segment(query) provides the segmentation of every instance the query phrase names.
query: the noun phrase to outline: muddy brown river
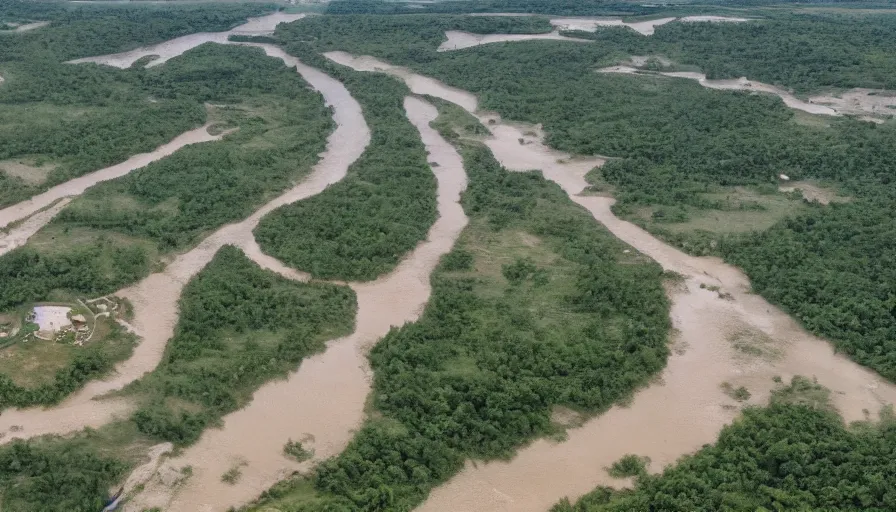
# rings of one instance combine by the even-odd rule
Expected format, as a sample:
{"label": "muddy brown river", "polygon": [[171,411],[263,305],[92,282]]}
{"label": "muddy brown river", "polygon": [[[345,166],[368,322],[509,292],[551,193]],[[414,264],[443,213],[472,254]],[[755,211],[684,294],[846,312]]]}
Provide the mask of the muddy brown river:
{"label": "muddy brown river", "polygon": [[[460,195],[467,185],[460,155],[428,124],[438,116],[434,107],[419,98],[407,97],[404,103],[407,116],[417,128],[426,147],[438,185],[438,219],[429,231],[427,239],[406,257],[393,272],[369,283],[349,283],[358,296],[357,330],[349,336],[331,341],[325,352],[305,360],[297,371],[284,380],[270,383],[258,390],[248,406],[225,417],[223,428],[208,430],[197,444],[186,449],[183,454],[164,463],[155,476],[146,483],[145,490],[128,503],[126,510],[139,511],[153,506],[168,510],[211,512],[246,503],[295,470],[308,470],[312,464],[342,452],[364,419],[364,404],[372,383],[366,356],[368,350],[393,327],[415,321],[423,311],[431,292],[429,277],[441,256],[449,252],[468,220],[459,203]],[[314,450],[314,459],[300,465],[282,455],[283,446],[290,439],[307,439],[302,446]],[[186,465],[193,467],[192,477],[174,486],[165,476]],[[235,485],[221,482],[221,475],[230,468],[241,467],[242,476]]]}
{"label": "muddy brown river", "polygon": [[244,221],[222,227],[191,250],[178,256],[161,272],[153,274],[135,285],[117,293],[133,302],[135,317],[132,325],[142,339],[130,359],[119,364],[110,378],[92,382],[59,405],[50,409],[9,409],[0,414],[0,431],[7,431],[13,426],[19,426],[16,432],[11,432],[0,441],[5,443],[14,438],[28,438],[45,434],[60,434],[79,430],[85,427],[97,427],[127,415],[131,409],[129,402],[122,399],[96,400],[103,395],[122,388],[156,367],[160,361],[166,344],[172,335],[178,318],[177,301],[186,282],[203,268],[224,244],[256,248],[252,231],[262,217],[277,207],[315,195],[344,177],[350,164],[360,157],[370,140],[370,134],[359,105],[340,82],[284,53],[278,48],[261,45],[269,55],[283,59],[287,65],[294,67],[310,85],[322,94],[327,104],[331,106],[337,127],[328,139],[326,150],[305,180],[261,208]]}
{"label": "muddy brown river", "polygon": [[[671,316],[676,332],[668,365],[654,384],[638,392],[629,406],[615,408],[569,431],[569,440],[558,443],[541,439],[522,449],[511,461],[469,463],[459,475],[435,490],[418,510],[441,512],[486,511],[543,512],[562,497],[576,498],[599,485],[619,486],[620,482],[609,477],[604,469],[626,453],[650,456],[653,472],[715,440],[720,430],[737,416],[742,405],[725,394],[720,385],[744,386],[753,394],[748,404],[766,404],[777,375],[786,381],[794,375],[812,376],[832,391],[834,405],[847,421],[864,419],[866,410],[876,414],[884,405],[896,403],[896,386],[837,353],[829,343],[806,332],[790,317],[751,291],[748,279],[740,270],[717,259],[692,257],[656,239],[646,231],[613,215],[611,198],[581,195],[586,186],[585,173],[603,161],[593,158],[575,158],[544,146],[539,128],[505,123],[496,115],[477,111],[474,96],[369,57],[356,57],[343,53],[326,54],[335,61],[359,70],[387,72],[403,79],[415,93],[432,95],[455,102],[477,116],[493,134],[485,142],[503,166],[515,171],[540,170],[546,178],[555,182],[617,237],[664,267],[685,276],[684,282],[668,292],[672,301]],[[762,356],[749,356],[733,347],[735,340],[756,339]]]}
{"label": "muddy brown river", "polygon": [[[637,393],[628,407],[616,407],[570,431],[566,442],[539,440],[524,448],[511,461],[469,463],[460,474],[433,492],[419,510],[450,512],[473,511],[544,511],[564,495],[576,498],[599,484],[619,485],[602,469],[626,453],[650,456],[654,472],[716,438],[721,428],[737,416],[742,405],[723,393],[721,383],[746,387],[752,395],[749,404],[766,403],[775,377],[812,376],[833,391],[834,404],[848,421],[896,402],[896,387],[833,351],[830,344],[807,333],[788,316],[752,292],[743,272],[716,259],[690,257],[611,213],[612,198],[583,195],[586,172],[604,162],[597,158],[575,158],[544,146],[539,128],[503,122],[496,114],[479,111],[476,96],[373,58],[334,52],[326,57],[359,70],[389,73],[404,80],[415,94],[430,94],[455,103],[478,117],[492,134],[484,141],[502,164],[512,171],[540,170],[623,242],[685,278],[669,290],[675,334],[668,365],[656,382]],[[197,444],[170,459],[162,460],[162,448],[127,481],[137,491],[126,511],[158,506],[167,511],[212,511],[247,502],[285,476],[342,451],[364,418],[364,403],[371,386],[366,351],[392,327],[418,319],[430,295],[429,276],[442,255],[448,252],[468,220],[458,202],[467,182],[458,153],[429,126],[437,110],[417,97],[405,99],[405,113],[419,131],[437,179],[439,217],[426,238],[393,272],[370,283],[348,283],[358,296],[357,330],[349,336],[330,341],[325,352],[310,358],[285,380],[268,383],[257,391],[248,407],[224,417],[222,428],[207,430]],[[296,69],[332,106],[337,127],[309,177],[241,222],[224,227],[147,279],[119,293],[135,305],[134,327],[143,339],[131,358],[118,366],[112,378],[93,382],[54,409],[6,410],[0,417],[0,431],[20,426],[3,439],[70,432],[125,416],[133,407],[126,399],[96,399],[122,387],[156,367],[178,319],[177,301],[186,282],[204,267],[223,244],[236,244],[261,266],[302,281],[308,277],[263,254],[251,235],[260,218],[279,206],[310,197],[343,178],[349,165],[360,157],[371,138],[360,107],[339,82],[269,45],[256,45]],[[196,46],[199,37],[91,60],[125,68],[146,55],[161,55],[156,64]],[[300,465],[282,455],[283,444],[291,438],[314,450],[314,459]],[[761,343],[760,357],[736,351],[734,342],[745,337]],[[222,473],[240,465],[243,477],[232,487],[221,482]],[[179,468],[190,464],[193,476],[183,480]]]}

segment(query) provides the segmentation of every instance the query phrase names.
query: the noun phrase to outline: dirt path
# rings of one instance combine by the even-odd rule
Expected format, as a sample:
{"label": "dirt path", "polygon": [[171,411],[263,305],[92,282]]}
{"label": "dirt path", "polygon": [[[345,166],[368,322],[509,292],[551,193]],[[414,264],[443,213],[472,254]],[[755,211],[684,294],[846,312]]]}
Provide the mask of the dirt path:
{"label": "dirt path", "polygon": [[[453,147],[439,136],[428,124],[437,117],[436,108],[419,99],[408,96],[404,103],[407,116],[417,128],[427,149],[438,184],[438,219],[423,242],[391,273],[370,283],[350,283],[358,298],[357,328],[352,335],[329,342],[326,352],[308,359],[286,380],[269,383],[258,390],[247,407],[225,417],[223,428],[206,431],[198,443],[167,463],[125,510],[139,510],[158,506],[165,510],[215,511],[246,503],[292,472],[307,469],[314,463],[337,454],[344,449],[363,420],[365,400],[370,390],[370,375],[366,352],[393,327],[417,320],[430,296],[430,275],[442,255],[449,251],[468,220],[458,202],[467,182],[461,159]],[[282,455],[283,445],[291,438],[296,440],[304,438],[314,439],[302,445],[314,450],[314,459],[301,465]],[[177,487],[163,481],[161,476],[185,465],[193,467],[193,475]],[[242,476],[235,485],[221,482],[221,475],[230,468],[241,463]]]}
{"label": "dirt path", "polygon": [[[579,195],[587,185],[584,176],[601,159],[577,159],[543,146],[539,136],[524,135],[538,128],[502,123],[499,117],[470,109],[493,133],[486,143],[501,163],[513,171],[540,169],[547,178],[559,184],[566,192],[620,239],[659,263],[665,269],[680,273],[685,280],[669,292],[672,302],[671,316],[677,332],[667,367],[655,383],[637,393],[629,407],[616,407],[569,432],[569,439],[561,444],[542,440],[524,448],[510,462],[469,463],[462,473],[434,491],[419,510],[444,512],[483,511],[543,512],[563,496],[576,498],[599,484],[620,486],[620,482],[609,478],[603,469],[626,453],[650,456],[654,472],[716,439],[720,429],[738,416],[740,405],[721,390],[722,383],[746,387],[752,395],[749,404],[766,404],[776,375],[786,380],[795,375],[813,376],[832,391],[834,404],[847,421],[865,418],[865,409],[875,414],[883,405],[896,403],[896,386],[833,351],[830,344],[805,332],[793,319],[750,291],[748,279],[740,270],[717,259],[692,257],[662,242],[639,227],[615,217],[610,209],[614,199]],[[410,72],[367,57],[356,59],[340,54],[340,64],[363,63],[357,69],[375,68],[404,78],[415,93],[435,95],[451,101],[461,93],[452,87],[440,92],[434,80],[409,79]],[[734,347],[745,340],[761,353],[756,357]],[[460,105],[475,105],[475,97],[468,94]],[[428,84],[425,90],[414,86]]]}
{"label": "dirt path", "polygon": [[108,55],[83,58],[70,61],[70,63],[94,63],[112,66],[120,68],[127,68],[143,57],[156,56],[146,67],[157,66],[191,49],[208,42],[226,44],[230,35],[272,35],[278,23],[287,23],[303,18],[305,14],[290,14],[278,12],[258,18],[250,18],[247,23],[225,32],[196,33],[177,38],[154,45],[139,48],[131,51]]}
{"label": "dirt path", "polygon": [[137,284],[116,293],[132,302],[135,314],[133,325],[143,338],[130,358],[116,366],[116,373],[107,380],[93,381],[58,406],[50,409],[8,409],[0,417],[0,432],[9,430],[15,424],[19,429],[2,438],[1,443],[14,438],[28,438],[45,434],[60,434],[79,430],[87,426],[97,427],[128,414],[132,408],[127,402],[119,399],[97,401],[95,398],[123,387],[157,366],[178,319],[177,303],[184,285],[209,262],[217,251],[226,243],[248,248],[254,245],[252,231],[262,217],[277,207],[315,195],[344,177],[350,164],[360,157],[371,139],[359,105],[340,82],[320,71],[300,63],[277,48],[261,45],[269,55],[282,58],[287,65],[295,66],[304,79],[323,95],[326,103],[332,107],[336,129],[328,138],[326,151],[305,180],[261,208],[244,221],[222,227],[189,252],[180,255],[161,272],[153,274]]}
{"label": "dirt path", "polygon": [[[138,154],[120,163],[65,182],[27,200],[0,210],[0,228],[25,219],[28,219],[22,226],[11,231],[7,238],[7,246],[14,245],[9,241],[13,239],[15,244],[21,245],[41,227],[51,220],[61,209],[60,202],[66,204],[74,196],[82,194],[89,188],[101,182],[118,178],[172,154],[187,145],[218,140],[226,134],[210,135],[207,130],[210,124],[186,132],[148,153]],[[0,238],[0,254],[4,253],[3,242]]]}

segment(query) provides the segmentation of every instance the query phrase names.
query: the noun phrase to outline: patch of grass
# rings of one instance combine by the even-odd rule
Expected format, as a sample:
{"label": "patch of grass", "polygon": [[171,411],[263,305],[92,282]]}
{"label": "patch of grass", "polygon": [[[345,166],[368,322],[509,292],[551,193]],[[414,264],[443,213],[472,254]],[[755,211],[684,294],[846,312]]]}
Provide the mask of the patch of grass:
{"label": "patch of grass", "polygon": [[746,356],[760,358],[770,361],[778,360],[782,357],[784,352],[771,337],[760,331],[752,329],[742,329],[732,334],[728,339],[734,349],[741,354]]}
{"label": "patch of grass", "polygon": [[240,469],[248,464],[245,462],[239,462],[228,469],[221,477],[221,481],[230,485],[236,484],[240,479],[242,475],[242,469]]}

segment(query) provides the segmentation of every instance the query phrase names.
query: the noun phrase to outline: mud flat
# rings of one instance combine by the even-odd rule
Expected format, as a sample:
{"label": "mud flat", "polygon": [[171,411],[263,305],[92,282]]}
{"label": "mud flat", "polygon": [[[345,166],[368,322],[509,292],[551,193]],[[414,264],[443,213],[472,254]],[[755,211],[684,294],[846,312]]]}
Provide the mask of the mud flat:
{"label": "mud flat", "polygon": [[[467,185],[461,158],[453,147],[438,135],[428,124],[437,117],[437,109],[422,100],[409,96],[404,103],[408,118],[416,126],[427,149],[438,184],[438,219],[423,242],[391,273],[370,283],[350,283],[358,298],[357,328],[354,334],[329,342],[326,352],[307,359],[287,380],[270,383],[258,390],[247,407],[225,417],[223,429],[208,430],[197,444],[187,449],[182,455],[167,462],[126,509],[138,511],[152,507],[174,510],[212,511],[246,503],[295,470],[308,470],[314,462],[336,455],[344,449],[363,420],[364,403],[371,386],[366,353],[390,329],[418,319],[431,295],[430,276],[441,256],[449,252],[468,220],[459,203],[460,195]],[[282,455],[283,446],[290,439],[309,439],[303,446],[314,450],[314,460],[299,464]],[[193,476],[178,485],[163,481],[163,476],[186,465],[193,467]],[[241,464],[242,477],[233,486],[223,483],[220,476],[230,468]]]}
{"label": "mud flat", "polygon": [[[612,198],[580,195],[587,186],[584,175],[602,160],[595,158],[575,158],[544,146],[538,129],[528,126],[504,124],[498,116],[472,111],[493,134],[485,142],[500,162],[511,171],[539,170],[563,189],[618,238],[684,279],[668,291],[672,302],[671,317],[676,330],[668,364],[655,383],[637,393],[628,407],[618,406],[570,431],[568,441],[558,443],[541,439],[524,448],[510,462],[469,463],[459,475],[434,491],[419,510],[444,512],[479,511],[544,511],[563,496],[578,497],[599,485],[621,485],[602,469],[627,453],[650,456],[654,472],[716,439],[720,430],[738,415],[741,404],[724,393],[722,383],[746,387],[752,395],[748,404],[765,404],[774,385],[773,377],[779,376],[786,381],[795,375],[811,376],[832,390],[834,405],[847,421],[865,419],[865,410],[874,413],[887,404],[896,404],[896,386],[835,352],[830,344],[806,332],[793,319],[751,291],[748,279],[740,270],[714,258],[694,258],[662,242],[635,225],[619,219],[611,212]],[[440,94],[435,81],[406,80],[409,71],[380,62],[375,67],[405,79],[414,92],[435,95],[451,101],[459,91],[450,87]],[[737,346],[744,339],[762,340],[757,350],[745,351]],[[414,90],[414,84],[429,83],[428,90]],[[366,57],[362,61],[368,67],[376,61]],[[352,62],[343,55],[341,63]],[[469,94],[466,104],[476,99]]]}
{"label": "mud flat", "polygon": [[544,34],[489,34],[485,35],[459,31],[446,31],[445,33],[447,40],[441,44],[437,50],[441,52],[458,50],[486,44],[505,42],[513,42],[533,40],[556,40],[583,43],[590,43],[590,40],[570,37],[560,35],[558,31]]}
{"label": "mud flat", "polygon": [[100,396],[122,388],[157,366],[178,319],[177,302],[187,281],[204,267],[224,244],[231,244],[242,247],[255,243],[251,233],[262,217],[277,207],[315,195],[344,177],[350,164],[360,157],[370,141],[370,133],[359,105],[340,82],[320,71],[305,65],[274,47],[260,45],[269,55],[282,58],[287,65],[295,67],[305,80],[324,96],[326,103],[332,107],[336,130],[328,137],[327,148],[307,179],[264,206],[244,221],[222,227],[189,252],[180,255],[161,272],[153,274],[137,284],[116,293],[132,302],[135,314],[133,325],[142,339],[130,359],[119,364],[114,375],[107,380],[93,381],[58,406],[50,409],[8,409],[0,417],[0,431],[5,431],[16,425],[21,428],[0,439],[0,443],[16,438],[28,438],[45,434],[61,434],[78,430],[87,426],[97,427],[128,414],[133,407],[123,399],[95,400]]}
{"label": "mud flat", "polygon": [[177,38],[154,45],[139,48],[131,51],[108,55],[83,58],[70,61],[70,63],[96,63],[121,68],[128,68],[141,58],[153,56],[157,57],[150,62],[145,67],[151,67],[159,65],[191,49],[208,42],[226,44],[230,35],[271,35],[279,23],[287,23],[304,18],[305,14],[289,14],[278,12],[258,18],[250,18],[246,23],[226,32],[195,33]]}
{"label": "mud flat", "polygon": [[207,125],[186,132],[151,152],[135,155],[123,162],[65,182],[18,204],[0,210],[0,227],[4,227],[27,218],[27,221],[10,231],[8,235],[0,238],[0,255],[22,245],[44,225],[52,219],[72,197],[82,194],[89,188],[100,182],[118,178],[160,159],[170,155],[187,145],[218,140],[229,132],[213,135],[208,134],[209,123]]}

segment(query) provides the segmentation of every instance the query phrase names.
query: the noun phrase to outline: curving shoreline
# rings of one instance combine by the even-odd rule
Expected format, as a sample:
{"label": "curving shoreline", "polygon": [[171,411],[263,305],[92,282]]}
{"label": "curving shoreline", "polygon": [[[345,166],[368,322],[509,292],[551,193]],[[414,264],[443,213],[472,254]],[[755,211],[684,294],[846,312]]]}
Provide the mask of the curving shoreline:
{"label": "curving shoreline", "polygon": [[87,427],[98,427],[128,414],[133,407],[127,400],[119,399],[96,400],[101,396],[120,389],[155,368],[160,361],[166,344],[172,335],[178,318],[177,303],[184,285],[210,261],[219,248],[227,244],[250,247],[254,242],[252,231],[263,216],[280,206],[315,195],[344,177],[350,164],[360,157],[370,140],[370,134],[359,105],[340,82],[284,53],[279,48],[263,46],[270,55],[282,58],[287,65],[296,68],[306,81],[323,95],[326,103],[332,107],[336,128],[327,139],[327,148],[306,179],[259,209],[244,221],[224,226],[189,251],[176,257],[162,272],[154,273],[142,281],[117,293],[133,302],[135,317],[132,324],[142,335],[141,343],[135,348],[132,357],[116,366],[114,375],[107,379],[91,382],[57,406],[49,409],[7,409],[0,417],[0,430],[7,430],[14,425],[20,428],[1,439],[0,444],[13,439],[28,438],[40,435],[69,433]]}
{"label": "curving shoreline", "polygon": [[[813,376],[832,391],[834,405],[848,422],[866,417],[863,410],[876,411],[885,405],[896,403],[896,386],[834,351],[829,343],[806,332],[791,317],[750,291],[749,281],[740,270],[714,258],[693,257],[667,245],[640,228],[616,217],[611,210],[613,198],[580,195],[587,186],[585,173],[604,162],[597,158],[575,158],[545,146],[537,127],[503,123],[497,115],[477,111],[476,96],[370,57],[357,57],[341,52],[325,54],[329,59],[361,71],[385,72],[403,79],[415,93],[432,95],[454,102],[477,117],[493,134],[484,141],[501,164],[514,171],[539,170],[621,240],[657,262],[665,269],[684,275],[684,283],[670,290],[672,323],[678,332],[667,366],[654,384],[638,392],[628,407],[617,406],[570,431],[568,441],[559,443],[541,439],[521,449],[512,461],[469,462],[461,473],[433,491],[419,510],[429,512],[486,511],[545,511],[563,496],[578,497],[599,485],[620,486],[602,470],[627,452],[650,456],[653,472],[716,439],[720,429],[737,417],[740,406],[719,388],[723,382],[748,388],[752,394],[749,405],[765,404],[774,385],[772,377]],[[747,357],[733,348],[732,338],[743,331],[769,339],[781,357]]]}
{"label": "curving shoreline", "polygon": [[[366,352],[392,328],[418,320],[432,292],[428,278],[442,256],[450,250],[468,221],[458,201],[467,181],[461,158],[453,148],[428,125],[437,117],[437,109],[420,99],[407,96],[403,105],[409,120],[416,126],[427,149],[438,184],[438,219],[429,231],[427,239],[406,257],[394,271],[371,282],[349,284],[358,297],[358,311],[355,332],[348,336],[330,341],[326,351],[307,359],[286,380],[268,383],[257,390],[250,405],[225,417],[223,428],[207,430],[198,442],[160,467],[159,475],[146,482],[145,490],[129,502],[125,510],[141,510],[152,507],[174,510],[212,511],[246,503],[292,472],[308,470],[314,463],[337,454],[343,450],[364,418],[364,404],[371,386]],[[315,452],[314,459],[298,465],[282,455],[282,447],[290,439],[303,438],[312,439],[302,444]],[[177,488],[162,480],[161,475],[188,464],[193,468],[193,475]],[[234,464],[243,464],[240,481],[232,485],[221,482],[221,474]],[[338,389],[338,400],[333,400],[333,391]]]}

